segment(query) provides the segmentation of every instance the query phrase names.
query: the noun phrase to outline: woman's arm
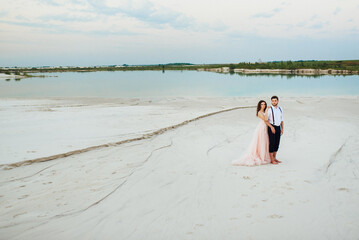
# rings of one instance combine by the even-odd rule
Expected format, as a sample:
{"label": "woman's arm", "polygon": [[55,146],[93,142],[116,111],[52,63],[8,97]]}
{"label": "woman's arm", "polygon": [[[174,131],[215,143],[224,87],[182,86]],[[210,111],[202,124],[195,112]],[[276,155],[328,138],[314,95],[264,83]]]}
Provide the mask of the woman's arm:
{"label": "woman's arm", "polygon": [[258,112],[258,115],[257,116],[261,119],[265,121],[266,121],[268,120],[264,117],[266,116],[264,116]]}
{"label": "woman's arm", "polygon": [[271,125],[268,120],[267,117],[267,115],[266,112],[264,117],[262,114],[258,114],[258,117],[264,121],[268,126],[272,126]]}
{"label": "woman's arm", "polygon": [[264,116],[260,114],[258,114],[258,117],[263,120],[268,127],[270,127],[271,130],[273,134],[275,133],[275,129],[274,128],[269,122],[267,117],[268,109],[265,111],[265,116]]}

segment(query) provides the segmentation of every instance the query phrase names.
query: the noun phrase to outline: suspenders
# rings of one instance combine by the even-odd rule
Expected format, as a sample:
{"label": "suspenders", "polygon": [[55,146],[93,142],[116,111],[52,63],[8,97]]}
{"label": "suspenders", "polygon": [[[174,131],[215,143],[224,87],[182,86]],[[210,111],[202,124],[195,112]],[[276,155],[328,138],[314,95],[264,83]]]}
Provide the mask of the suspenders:
{"label": "suspenders", "polygon": [[273,107],[271,106],[272,115],[273,123],[274,124],[275,124],[274,115]]}
{"label": "suspenders", "polygon": [[[271,106],[272,115],[273,123],[274,124],[275,124],[274,115],[273,107]],[[280,107],[278,105],[278,107],[282,114],[282,111]]]}

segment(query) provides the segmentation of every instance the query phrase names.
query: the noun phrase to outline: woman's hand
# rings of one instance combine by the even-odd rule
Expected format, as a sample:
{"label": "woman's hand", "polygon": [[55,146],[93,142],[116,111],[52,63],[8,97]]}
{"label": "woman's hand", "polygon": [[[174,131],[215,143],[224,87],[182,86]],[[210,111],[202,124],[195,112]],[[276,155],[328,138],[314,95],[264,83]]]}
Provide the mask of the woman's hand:
{"label": "woman's hand", "polygon": [[274,135],[275,133],[275,128],[273,127],[271,127],[271,130]]}

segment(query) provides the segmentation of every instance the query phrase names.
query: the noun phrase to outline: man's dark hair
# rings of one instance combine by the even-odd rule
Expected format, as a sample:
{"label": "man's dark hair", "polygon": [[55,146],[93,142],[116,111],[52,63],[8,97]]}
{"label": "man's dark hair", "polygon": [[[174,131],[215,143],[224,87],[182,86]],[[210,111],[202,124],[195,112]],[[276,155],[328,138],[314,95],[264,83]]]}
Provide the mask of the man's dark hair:
{"label": "man's dark hair", "polygon": [[271,99],[271,100],[275,99],[279,100],[280,99],[276,96],[272,96]]}

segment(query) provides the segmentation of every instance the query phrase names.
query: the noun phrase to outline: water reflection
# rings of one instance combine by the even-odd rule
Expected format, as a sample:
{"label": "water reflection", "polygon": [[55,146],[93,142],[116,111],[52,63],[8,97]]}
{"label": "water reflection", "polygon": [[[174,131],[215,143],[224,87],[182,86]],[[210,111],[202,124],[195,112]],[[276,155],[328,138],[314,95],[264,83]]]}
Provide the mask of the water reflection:
{"label": "water reflection", "polygon": [[287,74],[269,73],[243,73],[231,71],[227,73],[223,73],[219,72],[215,74],[224,74],[235,75],[239,75],[243,77],[249,77],[268,76],[272,76],[290,79],[293,78],[319,78],[327,76],[340,77],[347,77],[352,76],[356,76],[358,75],[339,74],[334,75],[316,74],[307,75],[301,74]]}
{"label": "water reflection", "polygon": [[[14,79],[13,80],[18,81],[21,81],[21,78],[13,78]],[[4,80],[8,82],[10,81],[13,79],[10,79],[10,78],[8,78],[6,79]]]}
{"label": "water reflection", "polygon": [[359,75],[336,75],[332,76],[324,75],[289,75],[265,73],[254,74],[232,73],[223,73],[188,71],[163,71],[131,71],[121,72],[117,71],[105,72],[66,72],[46,73],[45,79],[41,76],[29,78],[0,81],[0,97],[140,97],[163,96],[265,96],[274,94],[284,96],[315,96],[338,95],[358,95],[359,91]]}

